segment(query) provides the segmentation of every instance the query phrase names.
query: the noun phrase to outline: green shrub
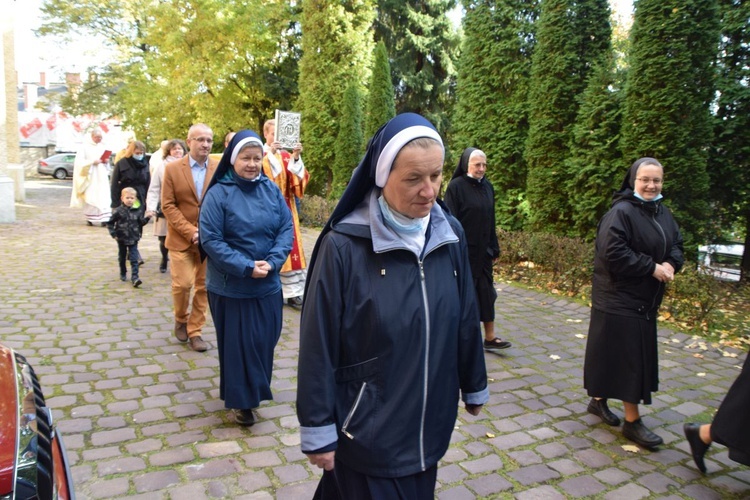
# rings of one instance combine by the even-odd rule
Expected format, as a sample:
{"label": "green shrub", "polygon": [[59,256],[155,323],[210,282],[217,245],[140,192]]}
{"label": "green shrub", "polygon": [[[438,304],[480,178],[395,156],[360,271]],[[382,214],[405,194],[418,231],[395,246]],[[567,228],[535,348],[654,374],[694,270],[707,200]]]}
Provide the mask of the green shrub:
{"label": "green shrub", "polygon": [[690,330],[698,330],[706,332],[714,329],[721,320],[721,309],[731,294],[730,289],[733,285],[719,281],[712,276],[699,270],[693,262],[686,262],[674,281],[668,284],[661,309],[662,315],[672,318]]}
{"label": "green shrub", "polygon": [[578,238],[572,238],[542,233],[516,232],[499,231],[498,235],[501,251],[500,259],[496,268],[497,272],[509,279],[526,282],[535,286],[571,296],[576,296],[585,293],[586,288],[590,286],[591,275],[593,270],[593,245]]}
{"label": "green shrub", "polygon": [[322,197],[315,195],[309,195],[300,199],[300,206],[299,213],[300,223],[304,226],[322,228],[327,221],[336,205],[339,200],[328,200]]}

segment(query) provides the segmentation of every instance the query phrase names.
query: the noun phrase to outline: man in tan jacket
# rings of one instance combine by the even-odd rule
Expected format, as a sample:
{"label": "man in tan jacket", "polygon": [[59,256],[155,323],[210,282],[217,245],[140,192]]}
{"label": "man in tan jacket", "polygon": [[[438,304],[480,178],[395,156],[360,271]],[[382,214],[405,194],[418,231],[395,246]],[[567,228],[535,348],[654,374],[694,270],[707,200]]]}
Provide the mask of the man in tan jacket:
{"label": "man in tan jacket", "polygon": [[[206,124],[195,124],[189,130],[187,140],[189,154],[165,166],[161,197],[162,210],[168,223],[168,227],[165,245],[169,251],[171,263],[172,291],[175,314],[174,336],[181,342],[188,342],[191,349],[200,352],[207,351],[207,345],[201,336],[208,306],[207,294],[205,285],[206,275],[206,262],[202,262],[198,245],[198,224],[201,201],[219,162],[209,158],[213,140],[213,131]],[[190,293],[194,287],[192,309],[188,311],[190,304]]]}

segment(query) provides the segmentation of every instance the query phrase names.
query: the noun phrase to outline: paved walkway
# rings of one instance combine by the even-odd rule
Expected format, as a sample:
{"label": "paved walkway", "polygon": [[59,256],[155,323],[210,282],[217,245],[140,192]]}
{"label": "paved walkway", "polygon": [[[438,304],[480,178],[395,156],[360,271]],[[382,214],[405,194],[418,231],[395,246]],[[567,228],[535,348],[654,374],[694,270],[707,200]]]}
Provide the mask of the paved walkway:
{"label": "paved walkway", "polygon": [[[276,400],[259,407],[260,422],[248,429],[236,426],[218,398],[218,364],[214,329],[209,321],[204,337],[213,347],[205,354],[194,353],[172,338],[170,278],[158,272],[158,244],[148,225],[141,247],[146,262],[141,274],[144,284],[139,290],[119,281],[115,245],[104,228],[86,226],[80,211],[68,208],[71,181],[31,180],[27,183],[27,203],[17,205],[17,224],[0,225],[0,340],[28,357],[36,369],[72,460],[78,498],[181,499],[310,499],[320,473],[309,465],[299,450],[299,431],[294,409],[299,313],[285,306],[284,328],[276,353],[273,387]],[[750,470],[731,462],[724,447],[714,446],[707,455],[708,476],[701,476],[694,467],[680,427],[685,420],[708,421],[737,374],[746,353],[722,352],[679,333],[660,330],[661,388],[652,406],[645,408],[644,421],[666,440],[659,452],[627,452],[619,430],[610,428],[586,412],[587,399],[580,383],[589,309],[568,301],[501,283],[497,305],[499,334],[514,344],[503,356],[486,354],[492,401],[477,418],[461,410],[450,449],[439,467],[438,499],[505,498],[532,499],[579,498],[633,499],[642,498],[750,498]],[[305,230],[307,248],[314,244],[315,232]],[[617,402],[611,406],[621,415],[623,407]]]}

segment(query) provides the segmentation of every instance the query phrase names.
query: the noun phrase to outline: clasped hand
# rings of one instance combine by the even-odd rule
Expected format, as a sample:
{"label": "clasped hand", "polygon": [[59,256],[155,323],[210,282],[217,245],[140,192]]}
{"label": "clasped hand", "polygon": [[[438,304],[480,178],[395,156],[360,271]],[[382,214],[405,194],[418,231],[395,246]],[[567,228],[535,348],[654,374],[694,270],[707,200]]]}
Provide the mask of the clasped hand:
{"label": "clasped hand", "polygon": [[674,268],[670,263],[666,262],[662,264],[656,264],[656,267],[653,273],[653,277],[659,281],[665,283],[674,280]]}
{"label": "clasped hand", "polygon": [[253,270],[252,274],[252,278],[265,278],[272,269],[270,264],[265,261],[255,261]]}

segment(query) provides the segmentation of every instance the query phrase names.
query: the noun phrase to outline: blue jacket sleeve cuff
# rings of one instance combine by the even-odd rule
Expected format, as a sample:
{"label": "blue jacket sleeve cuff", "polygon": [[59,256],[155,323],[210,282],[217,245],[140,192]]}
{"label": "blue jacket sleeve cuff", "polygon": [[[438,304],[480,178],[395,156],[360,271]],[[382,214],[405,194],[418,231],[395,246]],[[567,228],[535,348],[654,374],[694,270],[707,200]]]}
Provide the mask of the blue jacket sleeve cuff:
{"label": "blue jacket sleeve cuff", "polygon": [[462,393],[462,399],[466,404],[477,405],[482,405],[486,404],[489,400],[489,388],[485,386],[485,389],[479,392],[471,393]]}
{"label": "blue jacket sleeve cuff", "polygon": [[320,427],[301,427],[301,448],[304,454],[316,451],[326,447],[333,443],[337,442],[338,438],[335,423]]}

